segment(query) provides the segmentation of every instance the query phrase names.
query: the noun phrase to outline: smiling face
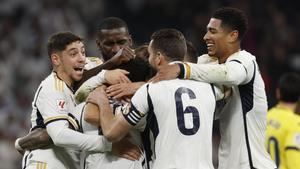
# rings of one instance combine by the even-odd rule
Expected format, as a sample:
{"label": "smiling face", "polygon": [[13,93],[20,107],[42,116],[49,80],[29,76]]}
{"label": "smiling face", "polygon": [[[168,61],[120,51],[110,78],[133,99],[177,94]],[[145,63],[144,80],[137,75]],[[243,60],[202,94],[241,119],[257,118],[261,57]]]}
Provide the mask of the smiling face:
{"label": "smiling face", "polygon": [[208,55],[220,58],[224,57],[228,49],[228,44],[229,32],[222,27],[221,25],[222,21],[220,19],[212,18],[211,17],[210,21],[207,26],[207,31],[203,39],[207,45]]}
{"label": "smiling face", "polygon": [[66,46],[65,50],[64,50],[60,52],[56,52],[51,55],[51,58],[58,76],[63,80],[70,86],[76,81],[82,80],[81,79],[83,75],[83,69],[85,64],[85,60],[86,58],[84,45],[82,41],[75,41]]}

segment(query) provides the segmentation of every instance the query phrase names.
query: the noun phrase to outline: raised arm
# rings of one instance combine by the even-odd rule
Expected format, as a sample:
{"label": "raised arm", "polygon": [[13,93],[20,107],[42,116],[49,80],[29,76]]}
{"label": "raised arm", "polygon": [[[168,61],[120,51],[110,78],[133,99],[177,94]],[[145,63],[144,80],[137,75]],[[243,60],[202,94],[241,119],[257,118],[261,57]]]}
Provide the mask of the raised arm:
{"label": "raised arm", "polygon": [[94,68],[84,72],[83,77],[80,82],[77,83],[74,88],[76,90],[87,80],[92,77],[96,75],[103,70],[109,70],[114,69],[122,63],[126,62],[135,57],[134,54],[130,48],[126,47],[126,48],[121,49],[117,54],[110,59],[104,63]]}
{"label": "raised arm", "polygon": [[113,111],[109,103],[104,87],[100,87],[91,93],[87,99],[87,102],[90,102],[98,105],[99,106],[100,114],[100,124],[103,134],[109,141],[114,142],[121,140],[122,138],[126,136],[129,131],[133,126],[130,125],[124,118],[122,114],[119,114],[115,116],[113,115]]}

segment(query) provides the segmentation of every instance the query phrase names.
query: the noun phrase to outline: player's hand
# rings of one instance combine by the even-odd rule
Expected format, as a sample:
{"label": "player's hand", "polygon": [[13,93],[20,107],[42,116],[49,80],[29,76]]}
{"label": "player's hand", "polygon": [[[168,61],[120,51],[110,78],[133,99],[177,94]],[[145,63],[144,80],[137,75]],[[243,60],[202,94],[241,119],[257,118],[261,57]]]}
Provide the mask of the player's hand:
{"label": "player's hand", "polygon": [[133,95],[145,82],[135,82],[133,83],[122,83],[109,86],[106,90],[108,96],[111,97],[116,98],[114,99],[119,99],[123,97],[129,97]]}
{"label": "player's hand", "polygon": [[15,141],[15,149],[22,155],[24,155],[25,151],[20,145],[19,143],[21,138],[17,138]]}
{"label": "player's hand", "polygon": [[113,154],[119,157],[126,158],[126,159],[134,161],[139,159],[141,155],[141,152],[138,146],[135,145],[130,142],[127,137],[124,137],[123,139],[118,142],[113,143],[112,146],[112,154]]}
{"label": "player's hand", "polygon": [[125,47],[121,49],[110,59],[110,62],[115,63],[113,64],[117,66],[123,63],[127,62],[132,59],[136,57],[135,56],[134,50],[128,47]]}
{"label": "player's hand", "polygon": [[148,81],[151,82],[155,83],[163,80],[169,80],[177,78],[180,72],[180,69],[178,64],[174,64],[170,65],[166,65],[158,67],[158,71],[156,75]]}
{"label": "player's hand", "polygon": [[109,101],[105,91],[106,90],[106,86],[104,85],[97,87],[94,91],[90,93],[86,100],[87,103],[92,103],[96,105],[100,106],[104,104],[109,104]]}
{"label": "player's hand", "polygon": [[125,70],[119,69],[116,69],[112,70],[107,70],[104,75],[107,83],[110,84],[127,83],[131,82],[126,75],[130,73],[129,72]]}

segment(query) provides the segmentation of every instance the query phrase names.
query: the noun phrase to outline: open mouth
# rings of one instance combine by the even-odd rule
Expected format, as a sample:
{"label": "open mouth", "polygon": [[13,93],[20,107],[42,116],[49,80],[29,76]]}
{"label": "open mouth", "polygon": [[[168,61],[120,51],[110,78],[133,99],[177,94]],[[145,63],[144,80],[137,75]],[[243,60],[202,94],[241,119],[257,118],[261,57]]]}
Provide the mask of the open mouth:
{"label": "open mouth", "polygon": [[83,68],[81,67],[77,67],[79,68],[74,68],[75,71],[83,71]]}

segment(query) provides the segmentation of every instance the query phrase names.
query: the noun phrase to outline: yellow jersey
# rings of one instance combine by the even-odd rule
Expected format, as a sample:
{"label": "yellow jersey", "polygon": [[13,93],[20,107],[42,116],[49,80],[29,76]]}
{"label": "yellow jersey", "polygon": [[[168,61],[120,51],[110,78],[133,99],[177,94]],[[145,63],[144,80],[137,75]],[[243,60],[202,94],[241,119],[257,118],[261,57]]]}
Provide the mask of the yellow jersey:
{"label": "yellow jersey", "polygon": [[268,151],[278,167],[278,169],[300,169],[300,116],[295,114],[293,111],[279,104],[274,107],[275,108],[270,109],[267,115],[267,119],[266,142],[266,146]]}

